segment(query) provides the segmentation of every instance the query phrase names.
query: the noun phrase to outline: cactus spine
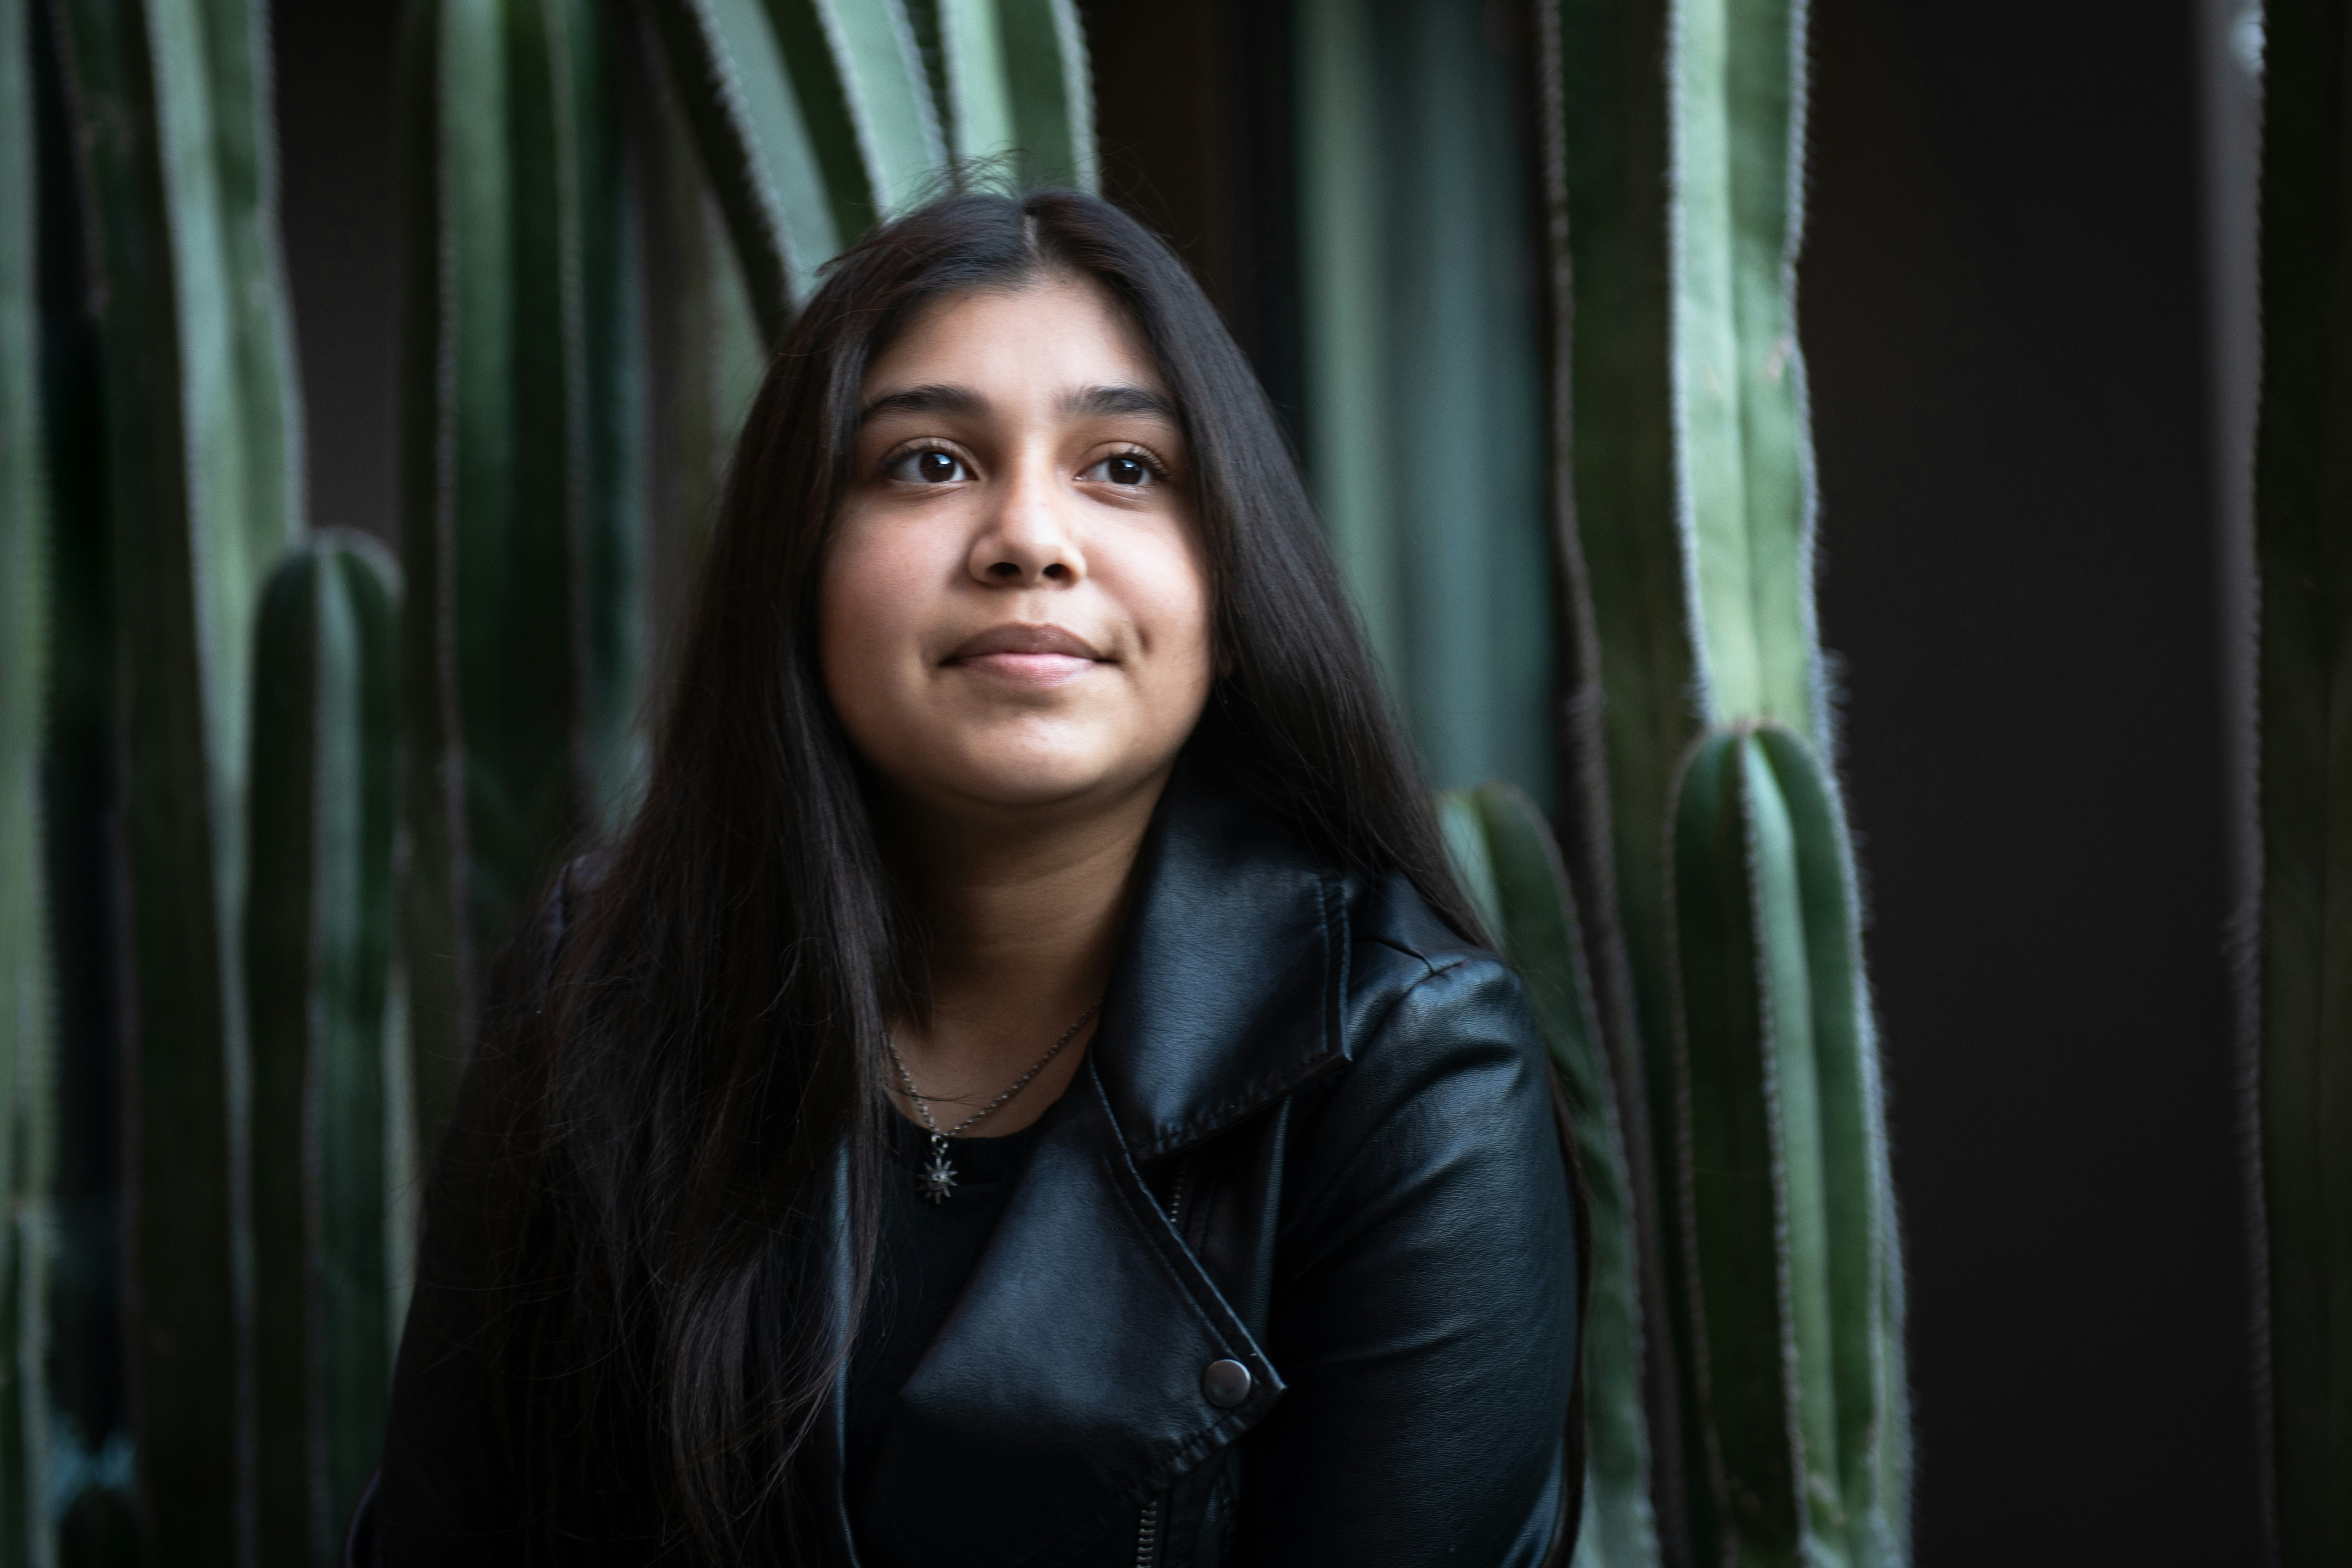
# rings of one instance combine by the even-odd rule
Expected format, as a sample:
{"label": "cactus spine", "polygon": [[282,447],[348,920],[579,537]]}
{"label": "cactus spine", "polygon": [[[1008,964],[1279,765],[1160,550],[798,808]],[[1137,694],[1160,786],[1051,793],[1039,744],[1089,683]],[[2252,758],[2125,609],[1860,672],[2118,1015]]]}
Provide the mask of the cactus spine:
{"label": "cactus spine", "polygon": [[1901,1350],[1900,1272],[1875,1047],[1860,964],[1850,847],[1826,755],[1832,742],[1811,599],[1813,508],[1802,361],[1796,345],[1792,285],[1801,224],[1803,0],[1557,0],[1544,8],[1565,473],[1559,505],[1571,629],[1571,751],[1606,763],[1570,780],[1579,890],[1610,915],[1594,947],[1620,1083],[1645,1093],[1652,1207],[1641,1225],[1673,1350],[1652,1372],[1669,1552],[1702,1562],[1907,1561],[1908,1432]]}
{"label": "cactus spine", "polygon": [[2352,457],[2345,419],[2347,305],[2352,305],[2352,158],[2347,158],[2347,63],[2352,26],[2343,6],[2316,0],[2273,0],[2263,12],[2265,115],[2261,189],[2263,368],[2255,469],[2255,542],[2260,586],[2258,683],[2262,903],[2252,985],[2256,1020],[2255,1100],[2262,1215],[2267,1440],[2273,1454],[2273,1546],[2283,1568],[2316,1568],[2352,1557],[2352,528],[2347,525]]}
{"label": "cactus spine", "polygon": [[284,297],[276,259],[263,16],[255,3],[152,0],[58,7],[104,289],[110,548],[115,592],[129,970],[129,1288],[138,1480],[152,1527],[182,1563],[230,1563],[250,1540],[248,1430],[240,1419],[250,1384],[249,1259],[243,1219],[244,1008],[234,942],[240,898],[250,630],[262,570],[294,527],[299,445]]}
{"label": "cactus spine", "polygon": [[49,572],[39,395],[35,214],[37,203],[29,16],[24,0],[0,0],[0,211],[19,216],[0,233],[0,1568],[47,1562],[46,1325],[50,1218],[50,1066],[55,1047],[40,768],[46,745]]}
{"label": "cactus spine", "polygon": [[259,1563],[330,1567],[340,1559],[341,1530],[375,1463],[386,1412],[393,1329],[386,1267],[388,1131],[384,1037],[393,921],[392,868],[396,781],[396,574],[381,547],[360,535],[316,534],[287,553],[269,580],[259,609],[251,775],[251,860],[245,948],[253,1047],[257,1337],[266,1352],[257,1368]]}

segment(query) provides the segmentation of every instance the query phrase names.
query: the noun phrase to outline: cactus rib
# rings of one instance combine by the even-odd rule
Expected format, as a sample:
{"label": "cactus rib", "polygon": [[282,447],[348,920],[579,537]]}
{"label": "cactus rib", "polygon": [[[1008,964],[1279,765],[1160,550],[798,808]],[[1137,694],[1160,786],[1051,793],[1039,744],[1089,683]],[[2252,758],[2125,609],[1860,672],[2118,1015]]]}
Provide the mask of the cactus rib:
{"label": "cactus rib", "polygon": [[692,131],[711,190],[730,226],[749,292],[765,340],[772,347],[812,288],[817,268],[839,248],[840,234],[817,149],[797,89],[758,0],[648,0],[646,9],[660,41],[677,99]]}
{"label": "cactus rib", "polygon": [[1001,51],[1014,140],[1024,154],[1024,174],[1034,180],[1091,191],[1097,189],[1098,162],[1093,132],[1094,110],[1085,34],[1074,0],[995,0],[1003,43]]}

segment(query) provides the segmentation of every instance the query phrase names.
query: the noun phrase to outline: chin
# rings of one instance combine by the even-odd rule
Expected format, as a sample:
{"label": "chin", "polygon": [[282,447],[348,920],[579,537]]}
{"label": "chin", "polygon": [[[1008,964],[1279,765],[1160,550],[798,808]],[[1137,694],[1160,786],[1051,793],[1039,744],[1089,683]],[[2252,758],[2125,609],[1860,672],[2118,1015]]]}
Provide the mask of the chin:
{"label": "chin", "polygon": [[1119,795],[1150,780],[1164,769],[1167,760],[1159,747],[1136,749],[1103,746],[1099,736],[1089,735],[1086,745],[1037,744],[1034,736],[1024,743],[1007,745],[983,744],[964,748],[932,773],[950,793],[972,802],[998,809],[1043,808]]}
{"label": "chin", "polygon": [[955,791],[966,798],[989,806],[1008,809],[1053,807],[1107,794],[1118,794],[1139,780],[1130,771],[1069,763],[1044,766],[1010,763],[997,767],[975,767],[960,774]]}

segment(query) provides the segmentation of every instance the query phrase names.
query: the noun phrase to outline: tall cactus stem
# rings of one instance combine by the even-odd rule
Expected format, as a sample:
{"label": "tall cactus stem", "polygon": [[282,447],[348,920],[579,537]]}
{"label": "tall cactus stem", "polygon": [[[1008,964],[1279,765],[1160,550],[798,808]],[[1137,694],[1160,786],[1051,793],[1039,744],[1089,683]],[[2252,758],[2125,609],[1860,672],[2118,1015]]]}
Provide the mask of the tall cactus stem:
{"label": "tall cactus stem", "polygon": [[475,1032],[478,975],[573,841],[625,811],[638,770],[635,738],[645,639],[637,582],[643,523],[642,395],[633,191],[620,147],[610,16],[594,0],[434,0],[413,12],[404,91],[413,107],[407,291],[415,322],[404,371],[404,697],[409,742],[411,1040],[424,1145],[435,1147]]}
{"label": "tall cactus stem", "polygon": [[47,748],[50,581],[38,348],[37,130],[30,63],[31,21],[26,0],[0,0],[0,211],[17,216],[0,231],[0,1568],[19,1568],[53,1560],[47,1490],[46,1327],[49,1231],[55,1014],[40,772]]}
{"label": "tall cactus stem", "polygon": [[1887,1292],[1893,1258],[1874,1047],[1862,982],[1850,852],[1823,774],[1809,746],[1785,728],[1748,726],[1711,731],[1694,745],[1680,776],[1671,866],[1678,986],[1676,1089],[1685,1333],[1711,1506],[1696,1511],[1698,1554],[1734,1562],[1890,1564],[1906,1560],[1901,1493],[1907,1478],[1907,1434],[1889,1396],[1901,1363]]}
{"label": "tall cactus stem", "polygon": [[[1584,920],[1595,1008],[1619,1104],[1641,1317],[1651,1328],[1640,1365],[1662,1550],[1670,1561],[1684,1559],[1680,1391],[1671,1347],[1667,1258],[1651,1066],[1645,1058],[1636,972],[1637,934],[1654,1005],[1665,995],[1656,939],[1658,810],[1664,781],[1642,776],[1665,742],[1654,726],[1686,723],[1681,712],[1643,715],[1610,692],[1686,657],[1675,637],[1635,642],[1622,618],[1624,584],[1647,568],[1650,593],[1637,601],[1675,625],[1668,562],[1646,562],[1633,551],[1643,521],[1664,523],[1665,454],[1633,443],[1636,432],[1663,428],[1666,376],[1643,327],[1663,318],[1662,293],[1639,266],[1642,241],[1664,237],[1628,209],[1628,194],[1655,163],[1663,139],[1611,66],[1656,11],[1646,5],[1603,7],[1573,0],[1538,0],[1537,14],[1550,316],[1550,495],[1555,590],[1560,608],[1555,679],[1558,727],[1555,770],[1565,869]],[[1613,798],[1612,762],[1638,786],[1656,785],[1654,796]],[[1608,632],[1619,661],[1604,661],[1603,607],[1613,614]],[[1638,837],[1620,850],[1621,816],[1638,825]],[[1612,601],[1595,601],[1596,575],[1609,582]],[[1587,536],[1581,507],[1601,525]]]}
{"label": "tall cactus stem", "polygon": [[149,4],[59,6],[104,294],[112,547],[118,631],[128,950],[130,1281],[139,1482],[150,1527],[181,1563],[228,1563],[251,1549],[250,1251],[243,1223],[244,1009],[234,942],[240,895],[250,623],[262,569],[294,527],[296,434],[287,307],[277,261],[261,7],[243,1],[149,0]]}
{"label": "tall cactus stem", "polygon": [[253,731],[251,867],[245,948],[253,1034],[255,1214],[257,1293],[260,1563],[263,1568],[333,1568],[346,1521],[380,1449],[390,1373],[386,1239],[388,1121],[383,1064],[393,921],[392,875],[397,723],[395,573],[383,549],[362,536],[327,532],[290,551],[272,575],[260,605]]}
{"label": "tall cactus stem", "polygon": [[459,656],[457,584],[462,519],[504,516],[510,490],[508,395],[512,284],[503,35],[492,0],[424,0],[405,15],[401,68],[406,142],[402,161],[404,332],[401,366],[400,484],[404,577],[402,670],[408,858],[402,903],[420,1146],[430,1154],[452,1109],[474,1023],[479,962],[472,930],[467,769],[457,700]]}

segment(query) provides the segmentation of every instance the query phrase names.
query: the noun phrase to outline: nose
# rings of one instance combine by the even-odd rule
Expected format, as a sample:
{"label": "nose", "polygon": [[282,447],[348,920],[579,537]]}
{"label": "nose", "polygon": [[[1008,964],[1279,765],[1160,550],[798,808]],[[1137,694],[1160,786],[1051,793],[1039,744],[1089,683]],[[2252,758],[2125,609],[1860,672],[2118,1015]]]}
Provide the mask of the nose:
{"label": "nose", "polygon": [[1002,474],[969,557],[968,568],[974,578],[992,587],[1024,588],[1072,585],[1085,578],[1085,562],[1070,513],[1072,499],[1048,453],[1025,453]]}

